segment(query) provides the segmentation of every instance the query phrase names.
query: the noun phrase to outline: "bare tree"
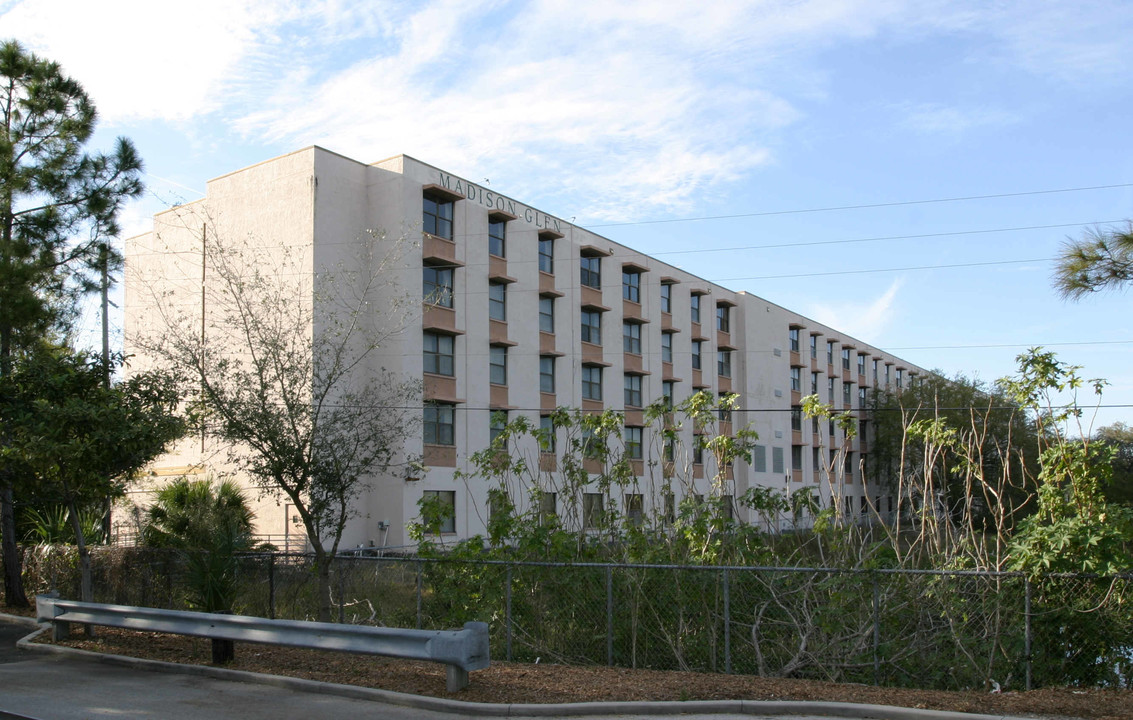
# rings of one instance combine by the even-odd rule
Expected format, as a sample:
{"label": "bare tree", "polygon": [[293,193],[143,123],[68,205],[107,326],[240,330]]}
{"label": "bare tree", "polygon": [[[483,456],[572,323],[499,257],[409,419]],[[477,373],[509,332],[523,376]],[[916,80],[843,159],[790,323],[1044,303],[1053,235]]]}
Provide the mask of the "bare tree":
{"label": "bare tree", "polygon": [[383,233],[368,232],[355,241],[357,252],[348,261],[322,270],[314,265],[315,248],[218,237],[207,222],[200,229],[203,257],[200,308],[186,302],[187,291],[173,283],[153,285],[154,308],[163,321],[138,344],[151,356],[181,371],[193,385],[194,407],[203,432],[223,442],[229,461],[268,493],[282,494],[293,504],[312,544],[319,589],[319,619],[331,619],[330,574],[347,522],[358,514],[356,501],[374,480],[416,460],[405,455],[405,441],[416,434],[420,415],[409,408],[420,405],[420,385],[380,366],[382,349],[402,330],[409,305],[404,291],[396,286],[394,269],[406,239],[387,240]]}

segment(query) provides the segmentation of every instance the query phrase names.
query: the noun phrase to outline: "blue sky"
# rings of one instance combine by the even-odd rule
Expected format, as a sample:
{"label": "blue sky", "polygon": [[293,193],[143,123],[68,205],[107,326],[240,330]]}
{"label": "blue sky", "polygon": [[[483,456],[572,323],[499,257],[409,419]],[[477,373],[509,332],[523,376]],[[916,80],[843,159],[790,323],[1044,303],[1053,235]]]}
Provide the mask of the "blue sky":
{"label": "blue sky", "polygon": [[[695,2],[591,0],[408,2],[201,0],[191,5],[142,1],[0,0],[0,34],[58,61],[90,91],[103,116],[96,148],[120,134],[133,138],[146,162],[149,191],[123,218],[128,231],[143,231],[155,210],[200,197],[208,178],[314,143],[366,162],[407,153],[737,290],[746,290],[858,336],[922,366],[993,380],[1014,370],[1014,357],[1031,344],[1049,347],[1089,377],[1107,377],[1106,406],[1133,405],[1133,306],[1129,293],[1109,293],[1066,304],[1051,292],[1052,256],[1084,227],[1133,218],[1133,73],[1133,2],[973,2],[922,0],[854,0]],[[1133,420],[1133,407],[1106,407],[1098,414],[1101,424]]]}

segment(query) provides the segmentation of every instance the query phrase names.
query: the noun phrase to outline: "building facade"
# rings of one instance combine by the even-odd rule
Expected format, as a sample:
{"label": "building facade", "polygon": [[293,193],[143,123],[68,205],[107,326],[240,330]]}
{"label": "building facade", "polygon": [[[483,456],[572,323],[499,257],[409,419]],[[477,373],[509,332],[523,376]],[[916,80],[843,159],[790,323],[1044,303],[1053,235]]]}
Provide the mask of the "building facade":
{"label": "building facade", "polygon": [[[733,466],[730,491],[739,497],[750,487],[813,488],[825,503],[838,502],[850,514],[887,501],[862,481],[869,464],[867,401],[871,388],[901,389],[924,371],[870,345],[751,294],[729,290],[485,187],[403,155],[367,165],[314,146],[209,181],[205,199],[155,215],[153,231],[127,241],[126,351],[137,354],[132,338],[155,327],[154,286],[185,308],[199,304],[208,275],[200,248],[203,226],[211,223],[216,237],[241,237],[292,253],[310,273],[346,259],[352,240],[375,228],[410,240],[395,269],[395,291],[416,298],[403,330],[384,344],[376,359],[383,367],[422,382],[422,431],[404,452],[423,458],[423,471],[373,479],[344,538],[343,547],[405,545],[422,497],[437,498],[453,510],[444,530],[459,538],[485,532],[488,485],[462,477],[470,454],[490,445],[495,420],[525,415],[536,425],[558,407],[624,412],[626,450],[643,476],[657,470],[660,448],[643,419],[643,408],[660,397],[678,401],[697,391],[738,395],[735,412],[721,431],[748,424],[759,434],[752,462]],[[223,465],[216,447],[193,439],[154,465],[154,480]],[[811,393],[840,410],[858,413],[865,431],[850,439],[832,424],[803,418],[800,404]],[[259,532],[277,539],[296,533],[294,519],[286,503],[264,497],[256,507]],[[705,493],[714,470],[692,461],[682,492]],[[655,492],[607,499],[629,514],[664,500]],[[836,485],[825,475],[836,450],[840,461]],[[305,332],[320,332],[315,322]]]}

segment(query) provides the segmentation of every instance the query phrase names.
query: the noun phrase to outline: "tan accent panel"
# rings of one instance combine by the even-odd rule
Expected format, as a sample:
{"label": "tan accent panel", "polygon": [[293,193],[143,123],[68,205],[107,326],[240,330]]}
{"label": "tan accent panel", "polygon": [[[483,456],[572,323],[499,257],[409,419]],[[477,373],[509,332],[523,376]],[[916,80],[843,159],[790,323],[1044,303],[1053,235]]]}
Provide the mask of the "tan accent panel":
{"label": "tan accent panel", "polygon": [[556,337],[554,334],[540,331],[539,340],[539,350],[541,355],[557,355],[556,348]]}
{"label": "tan accent panel", "polygon": [[661,327],[663,331],[669,331],[673,330],[672,317],[671,313],[661,312]]}
{"label": "tan accent panel", "polygon": [[604,409],[603,403],[599,401],[587,399],[582,399],[582,409],[584,412],[597,413],[601,413]]}
{"label": "tan accent panel", "polygon": [[800,405],[802,398],[802,393],[799,391],[791,390],[791,401],[792,405]]}
{"label": "tan accent panel", "polygon": [[462,334],[457,330],[456,323],[456,314],[453,309],[426,303],[423,306],[423,317],[422,324],[424,330],[432,330],[444,332],[450,334]]}
{"label": "tan accent panel", "polygon": [[730,333],[721,331],[716,331],[716,344],[718,348],[733,348]]}
{"label": "tan accent panel", "polygon": [[540,294],[549,295],[562,296],[562,293],[556,289],[555,280],[555,276],[542,271],[539,271],[539,290]]}
{"label": "tan accent panel", "polygon": [[581,355],[583,364],[604,364],[603,357],[602,346],[596,345],[592,343],[581,342]]}
{"label": "tan accent panel", "polygon": [[643,318],[641,305],[623,298],[622,304],[623,308],[623,319],[631,319],[642,320]]}
{"label": "tan accent panel", "polygon": [[800,353],[796,351],[790,351],[789,355],[790,361],[790,365],[793,367],[801,367],[804,365],[802,361]]}
{"label": "tan accent panel", "polygon": [[456,387],[456,378],[447,376],[430,374],[424,374],[423,381],[423,393],[425,401],[438,401],[457,402]]}
{"label": "tan accent panel", "polygon": [[602,302],[602,294],[601,290],[588,286],[584,285],[580,287],[580,301],[583,306],[592,306],[603,307]]}
{"label": "tan accent panel", "polygon": [[804,445],[803,433],[799,431],[792,431],[792,445]]}
{"label": "tan accent panel", "polygon": [[428,466],[445,467],[456,467],[456,448],[452,446],[428,445],[424,445],[423,452],[423,463]]}
{"label": "tan accent panel", "polygon": [[427,233],[423,233],[423,240],[422,255],[424,259],[433,260],[439,260],[453,264],[457,264],[455,248],[456,248],[455,242]]}
{"label": "tan accent panel", "polygon": [[539,470],[542,472],[557,472],[557,456],[553,453],[540,453],[539,460]]}
{"label": "tan accent panel", "polygon": [[634,476],[639,477],[644,476],[644,460],[632,459],[630,463],[631,470]]}
{"label": "tan accent panel", "polygon": [[702,370],[694,369],[692,371],[692,384],[694,388],[701,389],[705,387],[703,381],[703,374]]}
{"label": "tan accent panel", "polygon": [[493,408],[501,409],[508,407],[508,387],[503,385],[490,385],[490,403]]}
{"label": "tan accent panel", "polygon": [[638,410],[626,409],[624,412],[624,424],[630,426],[644,426],[643,412],[642,410]]}
{"label": "tan accent panel", "polygon": [[601,461],[594,459],[583,459],[582,465],[584,470],[588,473],[593,474],[601,474],[604,470],[603,464]]}
{"label": "tan accent panel", "polygon": [[792,481],[799,483],[803,482],[803,470],[796,470],[792,469]]}
{"label": "tan accent panel", "polygon": [[547,411],[555,410],[557,406],[557,395],[554,393],[544,393],[540,392],[540,410]]}
{"label": "tan accent panel", "polygon": [[623,358],[624,372],[640,374],[643,372],[643,357],[640,355],[636,355],[628,353],[624,353]]}
{"label": "tan accent panel", "polygon": [[718,388],[718,392],[732,392],[732,379],[728,377],[719,376],[717,380]]}
{"label": "tan accent panel", "polygon": [[489,322],[489,343],[495,343],[508,344],[508,324],[502,321],[491,319]]}

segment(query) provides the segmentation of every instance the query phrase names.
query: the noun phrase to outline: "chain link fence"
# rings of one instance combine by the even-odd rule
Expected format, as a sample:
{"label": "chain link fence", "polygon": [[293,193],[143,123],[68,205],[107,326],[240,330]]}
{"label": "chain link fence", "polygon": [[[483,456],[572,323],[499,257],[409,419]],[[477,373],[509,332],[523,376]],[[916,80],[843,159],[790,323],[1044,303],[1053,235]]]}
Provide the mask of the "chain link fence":
{"label": "chain link fence", "polygon": [[[1026,689],[1042,686],[1130,687],[1133,662],[1133,575],[1102,578],[1069,574],[1033,579],[1018,573],[550,563],[342,556],[335,560],[330,588],[338,622],[437,629],[455,628],[474,620],[489,622],[494,659],[735,673],[939,689],[989,688]],[[185,570],[174,554],[138,548],[113,548],[93,554],[96,601],[176,608],[186,607]],[[296,619],[316,619],[319,594],[310,556],[297,554],[244,555],[239,561],[237,611],[251,615]],[[77,597],[78,571],[71,552],[28,557],[43,589],[49,586],[67,597]]]}

